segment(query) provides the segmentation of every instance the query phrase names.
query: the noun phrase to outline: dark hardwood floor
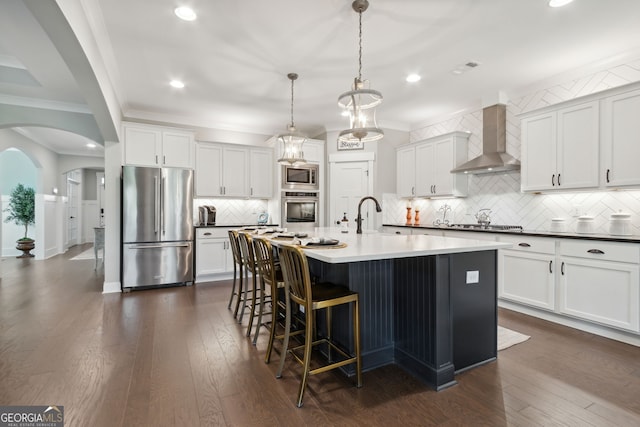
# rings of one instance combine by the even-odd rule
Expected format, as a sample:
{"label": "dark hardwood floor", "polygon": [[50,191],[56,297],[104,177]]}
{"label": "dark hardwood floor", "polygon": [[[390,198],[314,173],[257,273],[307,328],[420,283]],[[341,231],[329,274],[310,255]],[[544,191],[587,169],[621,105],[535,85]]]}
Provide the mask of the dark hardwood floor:
{"label": "dark hardwood floor", "polygon": [[458,375],[458,385],[437,393],[392,365],[363,374],[364,386],[360,390],[338,372],[311,377],[302,409],[295,408],[295,400],[298,383],[298,366],[288,360],[282,380],[274,379],[279,355],[274,353],[271,364],[265,364],[266,330],[262,333],[255,348],[244,334],[246,322],[239,326],[226,308],[231,282],[206,283],[192,286],[102,295],[102,270],[94,271],[94,260],[72,261],[68,259],[87,248],[85,244],[46,261],[3,258],[0,285],[0,405],[65,405],[66,426],[327,426],[387,426],[391,425],[504,426],[564,425],[575,426],[640,426],[640,348],[595,336],[505,310],[499,311],[499,324],[532,336],[530,340],[500,352],[497,361]]}

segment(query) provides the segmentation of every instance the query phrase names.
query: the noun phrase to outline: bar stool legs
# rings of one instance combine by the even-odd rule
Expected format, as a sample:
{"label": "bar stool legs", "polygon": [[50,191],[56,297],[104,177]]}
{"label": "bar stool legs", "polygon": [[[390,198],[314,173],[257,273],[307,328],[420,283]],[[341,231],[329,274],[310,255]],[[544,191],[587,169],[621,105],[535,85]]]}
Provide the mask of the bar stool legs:
{"label": "bar stool legs", "polygon": [[[359,301],[358,294],[343,286],[339,286],[327,283],[316,283],[312,287],[307,260],[303,250],[295,246],[284,245],[280,248],[280,257],[286,292],[291,301],[304,307],[305,317],[305,336],[303,345],[289,349],[289,342],[291,323],[291,315],[290,310],[286,311],[283,351],[290,353],[297,362],[301,364],[303,369],[297,399],[297,406],[302,407],[304,394],[309,376],[321,373],[347,365],[355,363],[356,367],[356,387],[362,387],[359,309]],[[355,355],[349,355],[334,343],[331,339],[331,307],[345,304],[353,304],[353,344]],[[342,360],[332,361],[330,356],[329,363],[311,370],[311,359],[313,347],[320,344],[327,345],[328,351],[331,356],[334,351]],[[328,326],[326,338],[314,340],[315,320],[314,312],[326,308]],[[281,358],[276,377],[281,379],[284,366],[285,356]],[[304,351],[301,357],[296,351],[300,350]]]}

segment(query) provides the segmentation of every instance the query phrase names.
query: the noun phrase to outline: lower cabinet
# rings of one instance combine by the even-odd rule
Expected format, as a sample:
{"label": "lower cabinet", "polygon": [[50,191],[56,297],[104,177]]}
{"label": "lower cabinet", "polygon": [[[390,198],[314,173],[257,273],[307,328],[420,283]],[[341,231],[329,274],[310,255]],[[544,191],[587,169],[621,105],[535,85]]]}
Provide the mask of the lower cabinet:
{"label": "lower cabinet", "polygon": [[500,236],[500,241],[512,243],[514,248],[500,250],[498,258],[498,297],[505,299],[547,310],[555,310],[555,241],[551,239],[538,238],[526,236],[519,237],[505,236]]}
{"label": "lower cabinet", "polygon": [[196,231],[195,282],[200,282],[226,278],[233,269],[233,256],[228,237],[228,228],[215,228],[198,228]]}
{"label": "lower cabinet", "polygon": [[640,332],[640,286],[639,249],[637,245],[627,244],[608,244],[604,242],[567,242],[561,241],[559,259],[559,312],[567,315],[634,332]]}

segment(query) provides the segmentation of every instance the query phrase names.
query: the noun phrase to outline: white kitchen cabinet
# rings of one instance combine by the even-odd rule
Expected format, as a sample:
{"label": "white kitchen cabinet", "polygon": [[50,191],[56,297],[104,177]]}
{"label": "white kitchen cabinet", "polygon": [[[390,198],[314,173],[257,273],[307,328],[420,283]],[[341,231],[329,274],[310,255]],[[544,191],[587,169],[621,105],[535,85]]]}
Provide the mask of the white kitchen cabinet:
{"label": "white kitchen cabinet", "polygon": [[222,168],[222,195],[233,197],[241,197],[250,196],[249,173],[248,162],[249,156],[249,152],[248,148],[231,146],[223,146]]}
{"label": "white kitchen cabinet", "polygon": [[195,197],[210,197],[222,195],[222,161],[223,151],[222,146],[216,144],[202,143],[197,143],[196,150],[195,187]]}
{"label": "white kitchen cabinet", "polygon": [[499,250],[498,259],[498,297],[543,309],[553,311],[555,307],[555,240],[551,239],[526,236],[505,236],[499,236],[500,241],[514,244],[512,248]]}
{"label": "white kitchen cabinet", "polygon": [[273,172],[276,165],[273,159],[273,151],[268,148],[253,148],[245,146],[237,146],[225,144],[198,142],[196,150],[195,197],[244,197],[267,198],[273,197]]}
{"label": "white kitchen cabinet", "polygon": [[171,167],[193,168],[194,144],[194,133],[148,125],[124,123],[123,127],[124,139],[124,161],[125,165]]}
{"label": "white kitchen cabinet", "polygon": [[273,151],[270,149],[252,149],[250,151],[250,165],[249,169],[250,181],[250,196],[260,198],[272,198],[274,185],[274,171],[276,164],[273,158]]}
{"label": "white kitchen cabinet", "polygon": [[416,166],[415,153],[415,146],[410,146],[397,149],[396,155],[397,171],[397,178],[396,182],[397,186],[397,193],[399,197],[416,197],[416,174],[415,170]]}
{"label": "white kitchen cabinet", "polygon": [[447,196],[462,197],[466,196],[468,177],[463,174],[453,174],[449,172],[467,159],[467,147],[469,134],[465,132],[453,132],[415,143],[408,147],[399,148],[396,153],[397,173],[397,192],[400,197],[430,197]]}
{"label": "white kitchen cabinet", "polygon": [[640,248],[633,244],[587,241],[563,241],[559,242],[559,288],[559,312],[575,317],[634,332],[640,332]]}
{"label": "white kitchen cabinet", "polygon": [[529,116],[524,116],[521,123],[522,159],[521,175],[522,191],[559,190],[563,189],[594,188],[599,187],[599,122],[599,101],[592,101],[549,110]]}
{"label": "white kitchen cabinet", "polygon": [[228,228],[198,228],[196,231],[196,259],[195,261],[196,283],[214,279],[222,274],[227,273],[233,270],[233,256],[228,237]]}
{"label": "white kitchen cabinet", "polygon": [[614,187],[636,185],[640,185],[640,169],[638,162],[640,156],[640,89],[627,92],[603,99],[602,130],[603,179],[605,187]]}

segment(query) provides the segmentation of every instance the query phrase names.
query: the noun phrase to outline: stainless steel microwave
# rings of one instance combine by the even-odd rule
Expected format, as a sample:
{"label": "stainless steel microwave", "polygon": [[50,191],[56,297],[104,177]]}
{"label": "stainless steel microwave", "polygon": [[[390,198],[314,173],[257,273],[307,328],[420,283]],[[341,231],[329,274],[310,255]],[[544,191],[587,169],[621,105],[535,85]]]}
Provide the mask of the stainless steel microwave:
{"label": "stainless steel microwave", "polygon": [[307,164],[299,166],[282,165],[282,189],[287,190],[319,190],[318,165]]}

